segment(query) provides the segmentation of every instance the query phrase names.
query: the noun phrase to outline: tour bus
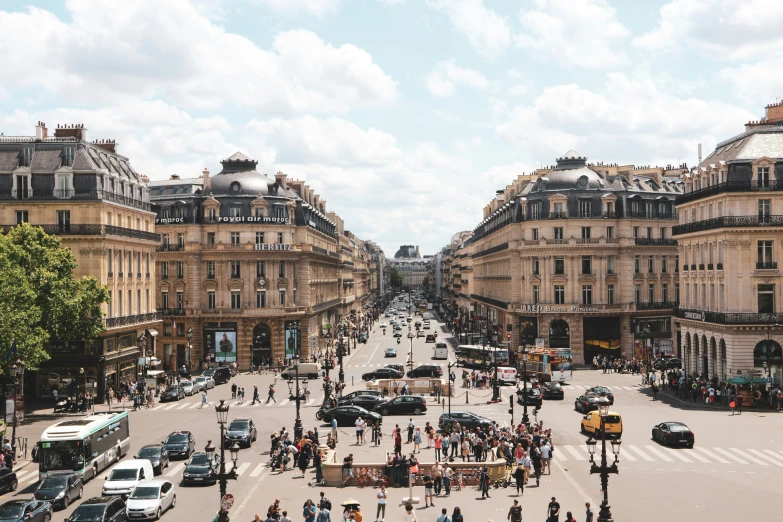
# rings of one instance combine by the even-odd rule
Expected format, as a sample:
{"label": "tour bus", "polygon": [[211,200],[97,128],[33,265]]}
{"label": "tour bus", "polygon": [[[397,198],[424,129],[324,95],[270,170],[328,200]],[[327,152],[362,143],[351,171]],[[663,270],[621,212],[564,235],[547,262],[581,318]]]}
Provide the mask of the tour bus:
{"label": "tour bus", "polygon": [[[572,379],[572,365],[571,352],[570,348],[550,348],[528,347],[528,359],[526,365],[526,376],[530,377],[534,376],[541,382],[564,382]],[[522,362],[521,352],[518,360],[521,369]]]}
{"label": "tour bus", "polygon": [[508,348],[498,348],[486,347],[475,345],[459,345],[457,353],[457,363],[464,367],[483,368],[487,368],[494,365],[497,359],[497,366],[508,366],[509,362]]}
{"label": "tour bus", "polygon": [[432,359],[441,359],[445,360],[448,359],[448,344],[441,342],[437,342],[433,350],[433,354]]}
{"label": "tour bus", "polygon": [[41,436],[39,444],[39,478],[42,480],[50,475],[65,471],[73,472],[82,478],[84,482],[93,478],[104,469],[127,454],[130,448],[129,417],[127,412],[114,412],[98,413],[79,418],[62,421],[47,428]]}

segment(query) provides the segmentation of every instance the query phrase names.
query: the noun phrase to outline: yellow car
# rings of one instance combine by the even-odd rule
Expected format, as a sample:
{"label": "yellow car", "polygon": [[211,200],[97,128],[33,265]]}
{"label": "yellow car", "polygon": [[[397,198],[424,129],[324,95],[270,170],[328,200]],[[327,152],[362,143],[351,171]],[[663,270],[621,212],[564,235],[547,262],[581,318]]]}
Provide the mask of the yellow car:
{"label": "yellow car", "polygon": [[[581,421],[581,432],[596,437],[600,437],[601,431],[601,418],[598,411],[593,411],[586,414]],[[609,411],[607,415],[605,423],[605,430],[607,435],[621,437],[623,430],[622,419],[621,414]]]}

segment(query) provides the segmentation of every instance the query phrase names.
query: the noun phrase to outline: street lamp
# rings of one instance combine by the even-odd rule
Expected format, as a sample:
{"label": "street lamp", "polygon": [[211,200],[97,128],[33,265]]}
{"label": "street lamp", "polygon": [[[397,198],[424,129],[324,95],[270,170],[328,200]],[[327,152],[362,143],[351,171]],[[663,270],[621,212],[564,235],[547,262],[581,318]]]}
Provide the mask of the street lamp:
{"label": "street lamp", "polygon": [[[229,409],[229,405],[225,403],[225,400],[220,400],[219,404],[215,405],[215,409],[220,429],[220,468],[217,478],[220,484],[220,509],[218,513],[218,522],[229,522],[229,515],[227,510],[223,509],[224,500],[227,493],[227,479],[237,479],[236,468],[239,448],[236,442],[230,449],[231,457],[233,464],[233,468],[228,472],[226,472],[225,463],[225,451],[226,443],[225,432]],[[215,454],[215,448],[209,439],[205,452],[211,462]]]}
{"label": "street lamp", "polygon": [[338,354],[338,363],[340,367],[338,375],[338,379],[340,383],[344,383],[344,376],[343,361],[344,349],[345,351],[344,344],[342,334],[340,334],[338,340],[338,348],[337,346]]}
{"label": "street lamp", "polygon": [[523,396],[525,400],[523,400],[523,414],[522,421],[525,426],[528,426],[529,420],[527,405],[526,395],[527,389],[527,376],[526,365],[528,358],[528,348],[526,344],[520,347],[521,351],[520,355],[523,363],[523,370],[522,374],[523,386]]}
{"label": "street lamp", "polygon": [[192,345],[193,335],[193,331],[192,327],[187,330],[187,339],[188,341],[186,357],[187,371],[188,377],[190,376],[191,366]]}
{"label": "street lamp", "polygon": [[146,349],[147,347],[147,337],[143,334],[137,339],[137,345],[139,349],[141,357],[144,358],[143,375],[146,381],[147,373],[147,359],[146,361],[147,353]]}
{"label": "street lamp", "polygon": [[590,455],[591,468],[590,474],[599,473],[601,478],[602,503],[597,520],[597,522],[612,522],[612,517],[608,500],[608,478],[609,474],[619,474],[618,467],[621,443],[620,439],[611,442],[612,450],[614,454],[614,462],[610,467],[607,463],[606,440],[605,422],[609,412],[609,401],[605,398],[598,398],[596,402],[601,420],[601,436],[602,440],[601,457],[601,462],[598,466],[594,460],[597,443],[591,436],[586,442],[587,448]]}
{"label": "street lamp", "polygon": [[[302,398],[302,393],[300,392],[298,367],[299,361],[298,357],[296,357],[295,366],[295,382],[289,379],[287,382],[289,390],[289,396],[290,400],[294,400],[296,404],[296,417],[294,425],[294,437],[296,441],[301,440],[303,433],[303,428],[300,415],[300,405]],[[308,386],[308,381],[304,380],[302,384],[303,391],[306,391]],[[295,395],[293,394],[295,390]]]}
{"label": "street lamp", "polygon": [[24,370],[24,362],[20,359],[19,359],[9,367],[9,372],[14,389],[13,408],[13,424],[11,444],[14,460],[16,457],[16,433],[18,421],[17,405],[18,383],[17,376],[22,377]]}

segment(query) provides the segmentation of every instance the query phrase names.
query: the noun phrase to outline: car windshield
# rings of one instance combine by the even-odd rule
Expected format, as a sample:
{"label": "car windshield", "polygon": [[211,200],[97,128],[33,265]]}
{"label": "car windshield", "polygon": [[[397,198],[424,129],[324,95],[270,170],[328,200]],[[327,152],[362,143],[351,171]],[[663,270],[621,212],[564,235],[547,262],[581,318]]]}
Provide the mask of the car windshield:
{"label": "car windshield", "polygon": [[137,469],[113,469],[109,477],[109,480],[136,480],[138,473]]}
{"label": "car windshield", "polygon": [[684,432],[688,431],[690,430],[686,427],[688,426],[677,424],[670,424],[669,427],[671,431]]}
{"label": "car windshield", "polygon": [[183,434],[172,434],[171,436],[170,434],[166,440],[166,443],[186,443],[187,441],[187,435]]}
{"label": "car windshield", "polygon": [[97,522],[102,520],[105,508],[105,505],[84,505],[77,507],[69,519],[73,522]]}
{"label": "car windshield", "polygon": [[209,464],[209,458],[205,455],[199,455],[193,457],[190,462],[190,465],[200,466],[204,466]]}
{"label": "car windshield", "polygon": [[250,424],[246,421],[232,421],[228,428],[229,431],[243,431],[248,429],[249,425]]}
{"label": "car windshield", "polygon": [[203,372],[204,377],[205,376],[212,376],[215,372],[215,370],[213,369],[209,369]]}
{"label": "car windshield", "polygon": [[188,381],[181,381],[181,386],[184,387],[189,387],[193,385],[192,382]]}
{"label": "car windshield", "polygon": [[41,484],[38,489],[43,490],[48,490],[59,489],[64,488],[67,484],[67,477],[47,477]]}
{"label": "car windshield", "polygon": [[195,379],[195,382],[205,382],[207,379],[204,377],[199,377]]}
{"label": "car windshield", "polygon": [[168,392],[177,392],[179,388],[178,386],[170,386],[165,390]]}
{"label": "car windshield", "polygon": [[0,507],[0,519],[11,519],[20,517],[22,513],[23,504],[7,504]]}
{"label": "car windshield", "polygon": [[143,458],[152,457],[159,457],[161,453],[160,448],[156,447],[150,447],[146,448],[143,448],[139,451],[138,456]]}
{"label": "car windshield", "polygon": [[558,383],[551,383],[547,386],[552,390],[557,390],[561,389],[561,385]]}
{"label": "car windshield", "polygon": [[130,496],[130,498],[135,499],[157,499],[159,495],[159,487],[136,487]]}

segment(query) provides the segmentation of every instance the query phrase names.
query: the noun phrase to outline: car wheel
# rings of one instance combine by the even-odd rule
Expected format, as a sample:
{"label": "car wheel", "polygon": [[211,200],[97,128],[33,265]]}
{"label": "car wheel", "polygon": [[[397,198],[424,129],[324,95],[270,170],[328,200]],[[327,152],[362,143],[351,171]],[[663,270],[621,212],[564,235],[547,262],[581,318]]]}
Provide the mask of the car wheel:
{"label": "car wheel", "polygon": [[157,508],[159,509],[157,510],[155,520],[160,520],[161,516],[162,516],[162,512],[161,508]]}
{"label": "car wheel", "polygon": [[9,490],[12,491],[16,491],[18,487],[18,481],[19,480],[15,479],[10,483],[9,488]]}
{"label": "car wheel", "polygon": [[385,416],[388,415],[389,415],[389,410],[386,408],[385,408],[381,410],[381,414]]}
{"label": "car wheel", "polygon": [[324,416],[323,412],[319,410],[320,411],[317,411],[315,415],[316,419],[320,421],[324,420]]}
{"label": "car wheel", "polygon": [[79,492],[77,497],[78,499],[82,499],[83,497],[83,486],[80,486]]}
{"label": "car wheel", "polygon": [[[62,509],[66,509],[69,505],[71,501],[70,500],[68,495],[66,494],[63,499],[62,505]],[[54,503],[52,506],[54,510]]]}
{"label": "car wheel", "polygon": [[174,509],[176,506],[176,502],[177,500],[176,495],[174,495],[172,501],[172,505],[171,503],[170,509]]}
{"label": "car wheel", "polygon": [[45,521],[43,522],[50,522],[51,520],[51,515],[52,514],[46,513],[43,520]]}
{"label": "car wheel", "polygon": [[415,408],[413,413],[415,414],[413,415],[420,415],[421,413],[421,409],[419,408]]}

